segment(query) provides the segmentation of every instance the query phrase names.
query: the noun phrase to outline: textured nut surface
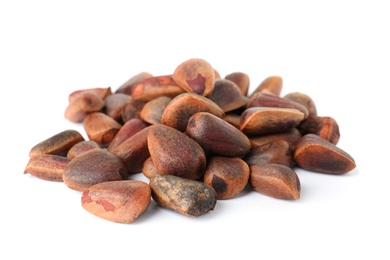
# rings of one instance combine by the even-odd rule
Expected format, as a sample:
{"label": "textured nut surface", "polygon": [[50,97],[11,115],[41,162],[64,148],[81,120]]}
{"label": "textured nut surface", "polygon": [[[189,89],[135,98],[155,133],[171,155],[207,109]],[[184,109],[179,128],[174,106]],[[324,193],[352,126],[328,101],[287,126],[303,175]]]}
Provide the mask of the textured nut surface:
{"label": "textured nut surface", "polygon": [[151,73],[147,72],[141,72],[133,76],[126,81],[116,89],[115,93],[122,93],[126,94],[131,95],[133,90],[134,85],[140,81],[147,78],[153,77],[153,75]]}
{"label": "textured nut surface", "polygon": [[311,117],[310,117],[305,120],[298,126],[297,127],[302,134],[302,135],[309,134],[315,134],[336,145],[340,139],[340,135],[339,126],[337,122],[334,118],[330,117],[323,117],[313,116]]}
{"label": "textured nut surface", "polygon": [[208,98],[218,105],[225,113],[244,107],[247,103],[247,97],[244,96],[238,86],[232,81],[225,79],[220,79],[215,81],[214,88],[213,92],[211,94]]}
{"label": "textured nut surface", "polygon": [[246,95],[247,97],[250,84],[250,79],[248,74],[241,72],[233,72],[225,76],[225,79],[231,80],[232,81],[237,84],[237,85],[241,91],[241,92],[245,97]]}
{"label": "textured nut surface", "polygon": [[97,87],[99,88],[88,88],[76,90],[69,94],[68,99],[69,103],[71,103],[79,96],[83,93],[88,92],[92,92],[96,94],[101,97],[102,101],[103,100],[109,95],[113,93],[112,92],[111,87],[101,88]]}
{"label": "textured nut surface", "polygon": [[284,132],[272,134],[249,136],[250,142],[251,140],[252,147],[256,146],[260,146],[269,142],[277,141],[278,140],[282,140],[286,141],[289,145],[289,147],[292,152],[295,151],[296,145],[296,144],[300,139],[303,136],[297,128],[293,128],[289,130]]}
{"label": "textured nut surface", "polygon": [[214,209],[217,201],[215,190],[209,186],[201,182],[194,180],[163,174],[152,177],[149,184],[152,191],[152,197],[160,207],[164,207],[184,215],[197,217],[205,214]]}
{"label": "textured nut surface", "polygon": [[270,76],[264,79],[252,93],[251,95],[252,95],[259,92],[265,93],[269,93],[274,95],[279,96],[282,90],[283,85],[283,81],[282,77],[278,76],[274,75],[276,76]]}
{"label": "textured nut surface", "polygon": [[98,143],[102,147],[108,147],[111,142],[115,136],[122,126],[115,120],[109,116],[102,112],[95,112],[88,114],[85,118],[83,122],[83,126],[89,139],[94,141]]}
{"label": "textured nut surface", "polygon": [[317,109],[315,104],[312,98],[306,94],[299,92],[292,92],[287,94],[283,97],[286,99],[294,101],[301,104],[307,108],[309,115],[308,113],[308,117],[317,116]]}
{"label": "textured nut surface", "polygon": [[280,140],[271,141],[267,143],[263,144],[259,146],[253,146],[250,152],[245,156],[244,160],[248,165],[259,164],[265,164],[269,163],[280,164],[291,167],[293,162],[292,153],[289,147],[289,144],[285,141],[280,139]]}
{"label": "textured nut surface", "polygon": [[124,106],[132,100],[132,96],[122,93],[113,93],[105,98],[104,100],[105,106],[105,114],[106,114],[118,122],[121,122],[122,118],[122,111]]}
{"label": "textured nut surface", "polygon": [[85,141],[80,141],[80,142],[72,146],[69,150],[66,157],[72,159],[80,155],[85,152],[96,148],[100,148],[100,145],[94,141],[90,140],[83,140]]}
{"label": "textured nut surface", "polygon": [[162,115],[166,107],[172,99],[172,98],[164,96],[162,96],[154,99],[146,103],[142,109],[140,113],[140,115],[141,119],[150,124],[160,124],[161,122]]}
{"label": "textured nut surface", "polygon": [[158,97],[165,96],[173,98],[179,94],[186,92],[173,80],[172,75],[162,75],[144,79],[134,85],[133,89],[132,96],[135,100],[145,101],[149,101],[154,99]]}
{"label": "textured nut surface", "polygon": [[90,187],[82,193],[81,203],[83,208],[94,215],[101,218],[114,222],[128,224],[133,222],[141,216],[148,208],[151,202],[151,190],[149,185],[144,182],[136,180],[124,180],[122,181],[114,181],[99,183]]}
{"label": "textured nut surface", "polygon": [[71,160],[69,158],[61,156],[50,154],[41,154],[29,159],[27,166],[25,167],[24,174],[28,173],[38,178],[50,181],[55,181],[62,182],[62,178],[64,170],[66,166]]}
{"label": "textured nut surface", "polygon": [[96,92],[86,92],[82,92],[78,95],[73,98],[66,108],[64,113],[64,117],[68,120],[72,122],[78,123],[83,121],[87,114],[94,112],[100,111],[105,105],[104,101]]}

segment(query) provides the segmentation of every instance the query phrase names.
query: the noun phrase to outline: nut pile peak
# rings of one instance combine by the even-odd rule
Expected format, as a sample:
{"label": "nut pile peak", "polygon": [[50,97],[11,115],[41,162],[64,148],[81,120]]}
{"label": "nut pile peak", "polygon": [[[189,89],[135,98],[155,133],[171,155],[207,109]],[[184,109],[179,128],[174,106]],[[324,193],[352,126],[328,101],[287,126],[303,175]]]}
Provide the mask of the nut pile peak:
{"label": "nut pile peak", "polygon": [[[296,168],[324,174],[337,175],[349,173],[357,167],[351,155],[337,146],[340,136],[339,126],[336,120],[328,115],[319,115],[314,101],[309,95],[296,91],[283,95],[283,77],[275,75],[269,76],[259,83],[252,93],[248,93],[250,82],[249,74],[239,71],[231,72],[224,77],[207,61],[195,57],[180,63],[174,70],[163,75],[155,75],[143,71],[131,77],[114,91],[111,87],[77,89],[68,95],[68,105],[64,110],[64,119],[83,125],[88,140],[84,139],[81,133],[73,129],[66,129],[38,142],[29,152],[29,159],[24,172],[46,181],[62,182],[69,188],[79,192],[82,208],[96,216],[109,221],[126,224],[134,222],[145,213],[153,200],[163,210],[171,210],[185,216],[196,217],[218,211],[217,200],[231,200],[246,189],[278,200],[296,200],[300,199],[301,183]],[[143,174],[149,182],[131,179],[136,174]]]}

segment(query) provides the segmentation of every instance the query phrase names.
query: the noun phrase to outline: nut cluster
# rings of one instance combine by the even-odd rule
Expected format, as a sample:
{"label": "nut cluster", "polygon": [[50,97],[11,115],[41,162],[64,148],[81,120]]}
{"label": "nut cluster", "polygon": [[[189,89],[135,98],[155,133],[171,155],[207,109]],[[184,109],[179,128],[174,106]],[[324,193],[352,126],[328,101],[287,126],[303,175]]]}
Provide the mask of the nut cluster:
{"label": "nut cluster", "polygon": [[[35,145],[28,154],[30,158],[24,172],[48,181],[63,181],[68,188],[81,192],[81,204],[84,209],[101,218],[118,223],[131,223],[146,211],[153,199],[158,205],[188,216],[201,216],[214,209],[217,201],[234,198],[247,187],[262,194],[279,199],[296,200],[300,198],[300,180],[294,169],[301,168],[310,171],[337,175],[349,172],[356,167],[354,159],[337,146],[340,136],[338,124],[334,118],[327,116],[319,116],[314,102],[308,95],[298,92],[294,92],[281,96],[283,82],[280,76],[271,76],[263,80],[252,93],[248,93],[250,81],[246,73],[234,72],[222,78],[216,69],[203,59],[190,59],[178,65],[172,74],[155,76],[144,71],[132,77],[113,92],[111,88],[90,88],[77,90],[69,94],[69,103],[63,116],[69,121],[82,124],[88,137],[86,141],[78,131],[71,129],[58,133]],[[149,179],[149,183],[131,179],[132,174],[141,172]]]}

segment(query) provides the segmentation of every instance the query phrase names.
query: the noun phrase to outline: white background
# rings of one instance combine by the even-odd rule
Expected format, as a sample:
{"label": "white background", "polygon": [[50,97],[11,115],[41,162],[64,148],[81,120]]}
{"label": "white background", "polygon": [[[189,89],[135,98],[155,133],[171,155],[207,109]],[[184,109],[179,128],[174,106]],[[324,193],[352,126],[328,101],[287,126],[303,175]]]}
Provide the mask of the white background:
{"label": "white background", "polygon": [[[0,8],[1,153],[0,208],[0,259],[161,259],[354,259],[389,259],[389,181],[388,95],[390,66],[389,9],[383,1],[165,1],[61,1],[1,1]],[[29,158],[28,154],[33,145],[65,129],[77,129],[86,137],[81,125],[68,122],[63,116],[69,92],[82,88],[111,86],[113,90],[129,78],[144,70],[156,75],[170,74],[180,62],[194,57],[208,60],[222,75],[241,70],[250,76],[252,90],[267,76],[278,75],[284,79],[282,95],[297,91],[308,94],[316,103],[319,115],[333,117],[339,122],[341,137],[338,146],[353,156],[357,164],[356,169],[342,177],[297,170],[301,183],[301,198],[297,201],[278,200],[247,190],[234,199],[218,202],[214,211],[197,218],[190,218],[159,207],[153,202],[147,212],[131,224],[117,224],[95,217],[81,207],[80,193],[69,189],[64,184],[45,181],[23,173]],[[139,174],[134,179],[143,179]]]}

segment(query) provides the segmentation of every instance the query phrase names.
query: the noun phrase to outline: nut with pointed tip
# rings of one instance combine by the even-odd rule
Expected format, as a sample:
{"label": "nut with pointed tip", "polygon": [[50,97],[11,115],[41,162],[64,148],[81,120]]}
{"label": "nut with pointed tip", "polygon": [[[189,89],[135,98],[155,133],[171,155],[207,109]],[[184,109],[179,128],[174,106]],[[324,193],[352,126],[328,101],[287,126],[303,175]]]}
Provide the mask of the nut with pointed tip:
{"label": "nut with pointed tip", "polygon": [[214,89],[212,93],[208,98],[217,104],[225,113],[244,107],[247,103],[247,98],[241,92],[237,84],[232,81],[225,79],[220,79],[215,81]]}
{"label": "nut with pointed tip", "polygon": [[315,134],[336,145],[338,142],[340,138],[340,134],[339,127],[337,122],[334,118],[330,117],[324,117],[312,116],[303,121],[297,128],[302,134],[302,135],[309,134]]}
{"label": "nut with pointed tip", "polygon": [[66,156],[67,157],[71,159],[72,159],[82,154],[87,151],[97,148],[100,148],[100,146],[97,142],[90,140],[83,140],[85,141],[80,141],[80,142],[72,146],[69,150]]}
{"label": "nut with pointed tip", "polygon": [[27,165],[24,171],[25,175],[27,173],[44,180],[61,182],[63,181],[62,177],[66,166],[71,160],[69,158],[57,155],[49,154],[41,154],[34,157],[29,160]]}
{"label": "nut with pointed tip", "polygon": [[232,81],[237,84],[237,85],[241,91],[244,96],[247,96],[250,84],[250,79],[248,75],[248,74],[241,72],[233,72],[225,76],[225,79],[231,80]]}
{"label": "nut with pointed tip", "polygon": [[266,78],[265,78],[252,93],[251,96],[254,94],[259,92],[272,94],[278,96],[279,96],[282,90],[283,84],[283,82],[282,77],[278,76],[270,76]]}
{"label": "nut with pointed tip", "polygon": [[144,79],[134,85],[133,89],[132,94],[133,99],[143,101],[149,101],[154,99],[158,97],[165,96],[173,98],[180,94],[185,92],[175,81],[171,75],[160,75],[162,76],[157,76]]}

